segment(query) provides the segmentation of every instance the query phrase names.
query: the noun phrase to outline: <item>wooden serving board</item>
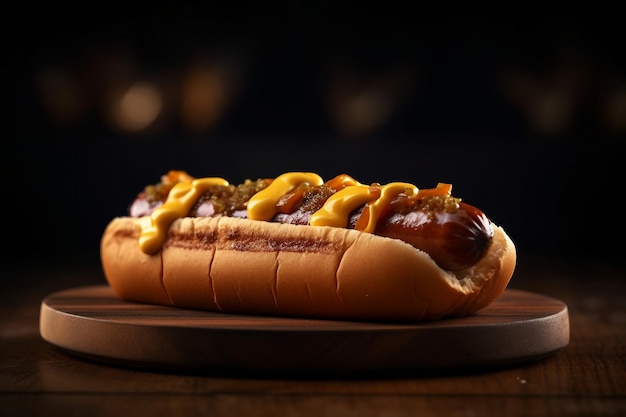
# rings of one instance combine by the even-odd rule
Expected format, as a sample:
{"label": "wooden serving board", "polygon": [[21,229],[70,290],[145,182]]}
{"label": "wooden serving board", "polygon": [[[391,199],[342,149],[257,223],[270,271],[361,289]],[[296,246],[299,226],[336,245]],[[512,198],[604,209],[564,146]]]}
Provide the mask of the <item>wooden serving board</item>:
{"label": "wooden serving board", "polygon": [[179,372],[220,373],[224,372],[263,373],[370,373],[374,371],[453,371],[514,365],[542,358],[564,348],[569,342],[569,317],[566,305],[561,301],[535,293],[508,289],[495,302],[473,316],[420,323],[387,323],[320,320],[225,314],[119,301],[107,285],[75,288],[54,293],[42,300],[40,316],[40,331],[44,340],[72,354],[110,364]]}

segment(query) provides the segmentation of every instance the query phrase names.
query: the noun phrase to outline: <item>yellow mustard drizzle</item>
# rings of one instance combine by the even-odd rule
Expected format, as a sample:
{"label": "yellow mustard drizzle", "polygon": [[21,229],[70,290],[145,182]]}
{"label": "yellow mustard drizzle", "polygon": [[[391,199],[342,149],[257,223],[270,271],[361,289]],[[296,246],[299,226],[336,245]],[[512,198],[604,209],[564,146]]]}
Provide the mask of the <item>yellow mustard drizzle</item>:
{"label": "yellow mustard drizzle", "polygon": [[[345,174],[341,174],[325,184],[336,190],[320,209],[311,215],[310,226],[322,226],[347,227],[350,214],[360,206],[365,205],[363,213],[357,222],[356,229],[368,233],[373,233],[382,212],[399,194],[404,193],[411,199],[415,199],[429,196],[450,194],[452,185],[440,182],[436,188],[419,190],[413,183],[394,182],[381,186],[380,184],[364,185]],[[150,226],[143,229],[139,238],[139,246],[144,253],[153,254],[159,250],[165,240],[167,231],[174,220],[186,216],[200,197],[214,186],[218,185],[226,187],[230,184],[223,178],[214,177],[195,179],[187,175],[177,175],[178,182],[172,187],[165,202],[150,215]],[[253,195],[247,205],[248,219],[269,221],[277,214],[276,205],[282,197],[304,183],[314,186],[320,186],[325,183],[319,175],[307,172],[291,172],[280,175],[266,188]]]}
{"label": "yellow mustard drizzle", "polygon": [[370,201],[372,201],[380,197],[380,187],[375,186],[357,185],[346,187],[330,196],[321,209],[312,214],[310,221],[310,226],[323,226],[346,227],[348,223],[348,217],[350,213],[358,207]]}
{"label": "yellow mustard drizzle", "polygon": [[338,191],[348,186],[363,185],[350,176],[346,174],[341,174],[330,180],[326,183],[329,187],[337,191]]}
{"label": "yellow mustard drizzle", "polygon": [[139,246],[144,253],[151,254],[157,252],[160,248],[165,240],[167,231],[173,221],[187,215],[200,196],[206,192],[213,186],[217,185],[228,186],[229,184],[225,179],[219,178],[204,178],[200,179],[196,179],[190,182],[184,180],[173,186],[169,193],[166,202],[151,213],[151,226],[142,230],[139,240]]}
{"label": "yellow mustard drizzle", "polygon": [[292,191],[300,185],[304,183],[308,183],[312,186],[319,186],[324,183],[323,179],[318,175],[314,173],[302,172],[289,172],[281,175],[273,180],[269,186],[255,194],[248,202],[247,207],[248,218],[255,220],[270,220],[277,214],[276,205],[282,196]]}
{"label": "yellow mustard drizzle", "polygon": [[[356,229],[368,233],[373,233],[384,208],[396,197],[402,193],[406,194],[409,198],[415,198],[418,194],[418,188],[413,184],[401,182],[392,182],[381,187],[380,193],[380,197],[367,203],[362,215],[356,225]],[[360,219],[367,220],[367,224],[363,225],[364,221]]]}

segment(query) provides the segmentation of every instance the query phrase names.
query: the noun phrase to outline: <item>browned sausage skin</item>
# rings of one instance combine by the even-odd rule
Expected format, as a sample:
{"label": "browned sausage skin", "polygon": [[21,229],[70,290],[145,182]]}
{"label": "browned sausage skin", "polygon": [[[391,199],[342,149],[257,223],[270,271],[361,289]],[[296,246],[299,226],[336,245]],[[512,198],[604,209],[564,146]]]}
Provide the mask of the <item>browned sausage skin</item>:
{"label": "browned sausage skin", "polygon": [[[443,269],[451,271],[461,270],[472,266],[482,259],[490,246],[494,233],[491,222],[482,211],[448,194],[426,195],[416,199],[400,193],[385,207],[376,223],[374,234],[402,240],[427,253]],[[276,214],[270,221],[303,225],[309,225],[311,217],[336,192],[346,187],[346,175],[341,175],[321,185],[302,184],[286,194],[276,203]],[[250,198],[271,183],[272,179],[259,179],[234,186],[216,185],[202,195],[187,215],[191,217],[226,216],[247,218],[246,206]],[[158,185],[146,187],[129,207],[129,216],[134,217],[147,216],[163,204],[173,183],[186,173],[169,174]],[[359,222],[366,212],[364,204],[350,212],[346,228],[360,229]]]}

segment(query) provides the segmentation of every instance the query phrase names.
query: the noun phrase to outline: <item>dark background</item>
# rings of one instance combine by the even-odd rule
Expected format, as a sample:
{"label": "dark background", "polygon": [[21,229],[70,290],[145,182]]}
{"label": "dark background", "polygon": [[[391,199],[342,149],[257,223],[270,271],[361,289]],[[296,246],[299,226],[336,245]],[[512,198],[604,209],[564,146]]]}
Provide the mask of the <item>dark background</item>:
{"label": "dark background", "polygon": [[[112,217],[122,215],[138,191],[171,169],[183,169],[195,176],[222,176],[234,184],[246,178],[272,177],[289,170],[314,171],[328,179],[346,172],[362,182],[408,181],[424,189],[441,182],[452,182],[454,194],[477,206],[510,233],[520,252],[577,261],[589,256],[611,262],[620,261],[624,229],[621,202],[626,121],[626,58],[621,15],[615,10],[565,7],[457,8],[452,6],[406,9],[390,3],[353,7],[292,2],[252,5],[236,4],[123,6],[97,3],[69,8],[59,5],[7,6],[2,15],[2,171],[6,186],[2,201],[3,257],[15,261],[26,255],[29,262],[57,260],[98,262],[98,245],[103,229]],[[148,85],[160,95],[161,109],[153,123],[131,129],[115,115],[124,93],[139,85]]]}

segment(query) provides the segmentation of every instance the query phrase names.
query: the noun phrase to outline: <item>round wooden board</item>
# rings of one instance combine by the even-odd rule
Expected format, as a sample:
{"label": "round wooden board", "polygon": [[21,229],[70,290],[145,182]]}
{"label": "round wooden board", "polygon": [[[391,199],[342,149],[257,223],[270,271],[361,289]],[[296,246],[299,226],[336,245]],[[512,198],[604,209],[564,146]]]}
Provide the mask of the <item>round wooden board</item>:
{"label": "round wooden board", "polygon": [[450,371],[507,366],[545,357],[569,344],[569,319],[566,305],[559,300],[530,292],[508,289],[492,304],[473,316],[420,323],[386,323],[319,320],[226,314],[126,302],[116,298],[107,285],[74,288],[54,293],[44,299],[41,306],[40,331],[44,340],[75,355],[115,365],[181,372],[304,373],[370,373],[376,371]]}

